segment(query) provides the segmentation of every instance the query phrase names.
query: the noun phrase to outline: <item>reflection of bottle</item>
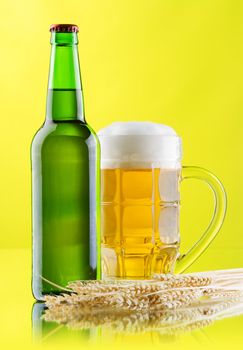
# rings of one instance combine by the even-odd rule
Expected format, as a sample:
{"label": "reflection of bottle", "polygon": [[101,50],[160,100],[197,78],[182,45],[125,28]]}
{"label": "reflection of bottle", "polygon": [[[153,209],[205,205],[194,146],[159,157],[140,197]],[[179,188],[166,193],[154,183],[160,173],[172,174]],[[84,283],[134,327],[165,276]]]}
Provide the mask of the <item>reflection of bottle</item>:
{"label": "reflection of bottle", "polygon": [[97,329],[88,329],[76,330],[75,332],[71,330],[63,324],[59,324],[55,322],[51,322],[45,321],[43,317],[45,310],[45,304],[43,303],[37,302],[33,304],[32,311],[32,338],[34,342],[39,343],[45,341],[51,342],[52,341],[59,341],[65,339],[82,341],[85,342],[90,341],[92,342],[97,340]]}
{"label": "reflection of bottle", "polygon": [[53,322],[48,323],[43,320],[42,316],[44,312],[45,305],[46,304],[37,302],[33,304],[32,311],[32,334],[33,340],[38,342],[50,332],[56,328],[56,324]]}
{"label": "reflection of bottle", "polygon": [[99,211],[98,190],[98,144],[97,137],[89,126],[85,123],[82,95],[77,45],[78,41],[77,37],[78,27],[71,25],[53,25],[51,29],[51,41],[52,47],[48,89],[46,121],[34,138],[32,145],[33,226],[33,293],[36,299],[41,300],[44,294],[61,291],[54,285],[66,286],[69,281],[76,280],[95,279],[99,277],[99,260],[97,256],[97,216]]}

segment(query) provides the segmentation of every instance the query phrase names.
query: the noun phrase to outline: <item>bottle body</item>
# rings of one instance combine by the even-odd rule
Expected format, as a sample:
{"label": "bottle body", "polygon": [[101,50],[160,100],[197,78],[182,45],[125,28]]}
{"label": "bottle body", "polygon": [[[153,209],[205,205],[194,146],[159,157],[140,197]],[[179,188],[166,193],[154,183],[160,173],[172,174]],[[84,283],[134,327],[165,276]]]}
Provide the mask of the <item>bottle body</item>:
{"label": "bottle body", "polygon": [[[77,48],[68,42],[70,36],[77,33],[54,34],[62,41],[64,36],[67,43],[53,45],[49,81],[49,85],[47,101],[47,113],[46,120],[43,126],[34,137],[31,148],[32,178],[32,241],[33,245],[32,260],[32,290],[34,297],[38,300],[43,300],[43,296],[50,293],[61,294],[69,282],[75,280],[100,279],[99,228],[99,145],[98,140],[94,132],[85,122],[83,110],[81,82],[78,70],[79,65],[78,61]],[[72,72],[73,67],[72,80],[67,72]]]}
{"label": "bottle body", "polygon": [[55,285],[65,287],[69,281],[76,280],[94,279],[99,278],[99,263],[97,255],[98,215],[97,201],[98,193],[98,149],[97,138],[87,125],[77,122],[46,124],[35,136],[32,146],[32,176],[33,230],[33,294],[38,299],[42,299],[44,294],[62,292]]}

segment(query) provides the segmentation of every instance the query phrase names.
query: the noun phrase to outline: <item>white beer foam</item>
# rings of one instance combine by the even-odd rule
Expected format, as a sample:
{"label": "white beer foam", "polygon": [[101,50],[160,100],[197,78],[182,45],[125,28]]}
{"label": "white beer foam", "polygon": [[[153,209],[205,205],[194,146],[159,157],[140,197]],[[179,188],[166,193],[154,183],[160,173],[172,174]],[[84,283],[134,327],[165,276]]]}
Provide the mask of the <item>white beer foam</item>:
{"label": "white beer foam", "polygon": [[100,130],[98,134],[101,146],[101,168],[116,168],[120,167],[127,168],[133,167],[148,168],[169,168],[171,169],[180,168],[180,163],[182,156],[181,143],[181,139],[171,127],[161,124],[149,122],[115,122]]}

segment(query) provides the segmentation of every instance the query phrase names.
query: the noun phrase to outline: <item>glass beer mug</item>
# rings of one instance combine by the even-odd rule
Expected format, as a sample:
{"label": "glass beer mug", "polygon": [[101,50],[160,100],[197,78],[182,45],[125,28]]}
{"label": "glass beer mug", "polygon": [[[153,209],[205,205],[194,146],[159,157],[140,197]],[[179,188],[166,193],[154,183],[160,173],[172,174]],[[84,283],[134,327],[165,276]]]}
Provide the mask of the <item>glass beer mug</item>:
{"label": "glass beer mug", "polygon": [[[121,278],[134,279],[149,278],[155,273],[183,272],[208,246],[218,232],[223,222],[226,209],[226,195],[223,187],[218,178],[205,169],[197,167],[181,166],[182,150],[180,138],[173,129],[165,125],[147,122],[116,122],[101,130],[98,134],[101,146],[101,215],[102,255],[102,272],[103,278]],[[212,219],[206,231],[186,254],[179,254],[180,239],[179,222],[180,196],[180,181],[191,178],[195,178],[205,181],[213,191],[215,204]]]}

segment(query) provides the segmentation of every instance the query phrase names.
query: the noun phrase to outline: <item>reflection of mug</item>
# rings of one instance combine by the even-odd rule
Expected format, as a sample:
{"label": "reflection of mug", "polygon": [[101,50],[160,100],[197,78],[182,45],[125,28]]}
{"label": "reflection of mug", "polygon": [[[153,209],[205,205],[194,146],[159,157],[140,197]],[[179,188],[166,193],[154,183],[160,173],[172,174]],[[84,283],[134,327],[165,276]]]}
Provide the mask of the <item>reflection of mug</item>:
{"label": "reflection of mug", "polygon": [[[101,216],[102,226],[102,259],[103,277],[142,278],[150,277],[154,273],[168,273],[173,271],[175,266],[176,272],[182,272],[205,250],[218,232],[223,222],[226,209],[226,196],[222,185],[216,177],[205,169],[194,167],[181,167],[181,140],[172,128],[164,125],[146,122],[122,122],[112,124],[98,132],[101,145],[101,190],[102,212]],[[185,255],[179,255],[180,234],[179,229],[179,212],[180,198],[179,189],[180,181],[189,178],[196,178],[204,181],[210,186],[214,193],[215,205],[213,217],[206,231],[199,240]]]}

